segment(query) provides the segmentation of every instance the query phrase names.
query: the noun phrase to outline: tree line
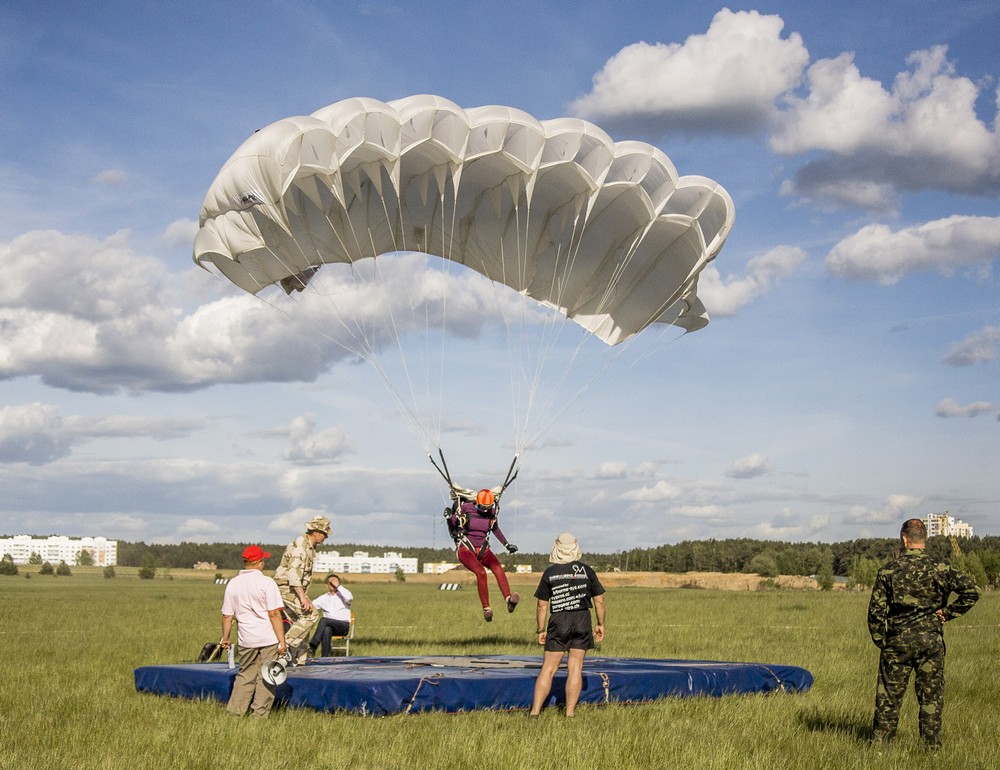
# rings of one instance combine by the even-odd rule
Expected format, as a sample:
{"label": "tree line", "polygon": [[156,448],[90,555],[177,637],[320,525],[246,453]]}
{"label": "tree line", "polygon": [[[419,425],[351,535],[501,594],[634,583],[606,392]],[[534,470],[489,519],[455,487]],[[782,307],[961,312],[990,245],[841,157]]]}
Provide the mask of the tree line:
{"label": "tree line", "polygon": [[[861,585],[870,585],[878,568],[900,551],[899,539],[892,538],[871,538],[832,543],[799,543],[736,538],[691,541],[604,553],[584,553],[584,559],[599,571],[621,571],[753,573],[768,577],[787,575],[846,577]],[[189,568],[200,562],[214,563],[219,571],[232,571],[242,568],[241,552],[247,543],[211,543],[149,544],[138,542],[118,541],[118,565],[139,567],[153,565],[162,568]],[[1000,536],[986,536],[959,540],[960,553],[955,551],[951,539],[944,537],[928,538],[927,553],[934,557],[952,561],[984,587],[1000,587]],[[374,555],[389,551],[401,552],[406,558],[417,558],[419,566],[429,562],[456,562],[455,555],[451,548],[405,547],[357,544],[335,544],[335,549],[342,553],[365,551]],[[508,571],[521,564],[530,565],[534,571],[542,571],[548,564],[548,553],[503,554],[498,547],[498,555]],[[264,563],[267,570],[276,569],[285,544],[259,544],[273,556]]]}

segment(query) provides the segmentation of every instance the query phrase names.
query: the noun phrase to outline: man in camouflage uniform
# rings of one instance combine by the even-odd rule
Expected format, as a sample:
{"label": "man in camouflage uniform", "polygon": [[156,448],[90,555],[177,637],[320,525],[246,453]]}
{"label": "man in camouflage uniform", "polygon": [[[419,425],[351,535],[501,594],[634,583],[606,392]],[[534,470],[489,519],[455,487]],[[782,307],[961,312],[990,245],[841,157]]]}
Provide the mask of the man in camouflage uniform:
{"label": "man in camouflage uniform", "polygon": [[[925,748],[935,749],[941,746],[940,735],[943,705],[945,649],[943,623],[967,612],[979,598],[979,591],[971,579],[946,563],[933,560],[925,554],[926,527],[921,519],[909,519],[902,526],[900,534],[905,553],[879,570],[874,584],[868,611],[868,626],[873,641],[881,649],[872,740],[889,741],[895,736],[902,702],[912,669],[919,710],[919,729]],[[947,601],[953,592],[957,597],[950,605]]]}
{"label": "man in camouflage uniform", "polygon": [[291,624],[285,634],[286,642],[296,664],[304,664],[308,653],[308,643],[314,627],[321,617],[321,613],[315,610],[307,594],[312,574],[316,545],[321,544],[331,532],[330,520],[323,516],[317,516],[306,523],[306,533],[292,541],[286,548],[273,578],[278,585],[284,605],[285,614]]}

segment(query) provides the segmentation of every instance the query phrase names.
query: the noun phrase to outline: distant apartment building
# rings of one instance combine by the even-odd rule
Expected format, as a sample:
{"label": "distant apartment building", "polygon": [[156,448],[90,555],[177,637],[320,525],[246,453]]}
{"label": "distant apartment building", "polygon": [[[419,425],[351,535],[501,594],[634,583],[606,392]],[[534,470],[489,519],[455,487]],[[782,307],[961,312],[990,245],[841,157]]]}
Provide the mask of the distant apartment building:
{"label": "distant apartment building", "polygon": [[405,573],[414,574],[418,572],[417,558],[403,557],[401,553],[393,552],[386,552],[381,556],[371,556],[366,552],[356,551],[350,556],[342,556],[338,551],[317,551],[313,566],[313,574],[329,573],[394,574],[399,568]]}
{"label": "distant apartment building", "polygon": [[461,565],[457,563],[439,562],[425,562],[423,565],[423,574],[441,574],[457,568]]}
{"label": "distant apartment building", "polygon": [[93,537],[71,538],[64,536],[51,536],[47,538],[35,538],[28,535],[16,535],[9,538],[0,538],[0,558],[9,554],[16,564],[29,564],[32,554],[37,554],[41,561],[53,564],[64,562],[69,565],[79,564],[81,551],[89,551],[95,566],[112,566],[117,564],[117,541],[107,539],[103,537]]}
{"label": "distant apartment building", "polygon": [[929,514],[923,519],[927,529],[928,536],[937,536],[969,538],[973,537],[973,526],[959,519],[956,519],[947,512],[940,514]]}

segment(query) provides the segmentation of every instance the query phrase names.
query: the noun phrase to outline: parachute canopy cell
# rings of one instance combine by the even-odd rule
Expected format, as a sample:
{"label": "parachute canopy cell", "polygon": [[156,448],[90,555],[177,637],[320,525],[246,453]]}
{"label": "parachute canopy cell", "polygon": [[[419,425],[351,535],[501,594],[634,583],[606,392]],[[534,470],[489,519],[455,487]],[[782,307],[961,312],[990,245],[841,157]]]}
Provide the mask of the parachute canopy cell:
{"label": "parachute canopy cell", "polygon": [[300,291],[323,264],[354,262],[393,252],[423,252],[456,262],[560,312],[612,346],[655,322],[672,323],[689,332],[704,327],[709,318],[697,295],[698,273],[719,253],[734,222],[733,200],[719,184],[700,176],[680,176],[664,152],[640,141],[615,142],[596,125],[571,117],[541,121],[512,107],[492,106],[464,109],[438,96],[418,95],[386,103],[368,98],[347,98],[309,115],[283,119],[254,133],[224,165],[205,197],[193,259],[204,268],[211,264],[238,287],[255,294],[271,284]]}

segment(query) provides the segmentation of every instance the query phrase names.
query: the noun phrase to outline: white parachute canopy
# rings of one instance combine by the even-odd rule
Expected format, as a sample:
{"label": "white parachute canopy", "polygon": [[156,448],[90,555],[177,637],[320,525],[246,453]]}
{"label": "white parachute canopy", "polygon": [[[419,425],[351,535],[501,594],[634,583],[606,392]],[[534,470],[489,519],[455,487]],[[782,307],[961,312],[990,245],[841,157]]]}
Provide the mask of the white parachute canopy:
{"label": "white parachute canopy", "polygon": [[340,101],[309,116],[281,120],[254,134],[226,163],[206,195],[193,256],[198,265],[212,264],[236,285],[253,294],[273,283],[301,289],[312,269],[327,263],[353,262],[391,252],[419,251],[457,262],[555,309],[607,343],[616,344],[659,320],[693,331],[707,324],[707,314],[696,294],[698,274],[721,248],[735,220],[732,200],[722,186],[701,176],[679,176],[665,153],[648,144],[631,141],[616,143],[598,127],[579,119],[539,120],[512,108],[493,105],[465,110],[439,96],[419,95],[387,103],[361,97]]}
{"label": "white parachute canopy", "polygon": [[[569,118],[540,121],[517,109],[498,105],[464,109],[438,96],[418,95],[386,103],[368,98],[346,99],[306,116],[283,119],[253,134],[225,164],[205,196],[193,259],[206,269],[210,265],[241,289],[254,294],[274,284],[290,293],[307,288],[317,271],[332,270],[334,275],[376,275],[375,257],[396,252],[420,252],[468,269],[573,322],[608,345],[618,345],[654,323],[673,324],[688,333],[706,326],[709,317],[697,296],[698,273],[719,253],[735,220],[732,199],[718,183],[700,176],[680,176],[666,154],[649,144],[634,141],[614,142],[603,130],[586,121]],[[371,360],[375,347],[368,341],[358,345],[360,355]]]}

